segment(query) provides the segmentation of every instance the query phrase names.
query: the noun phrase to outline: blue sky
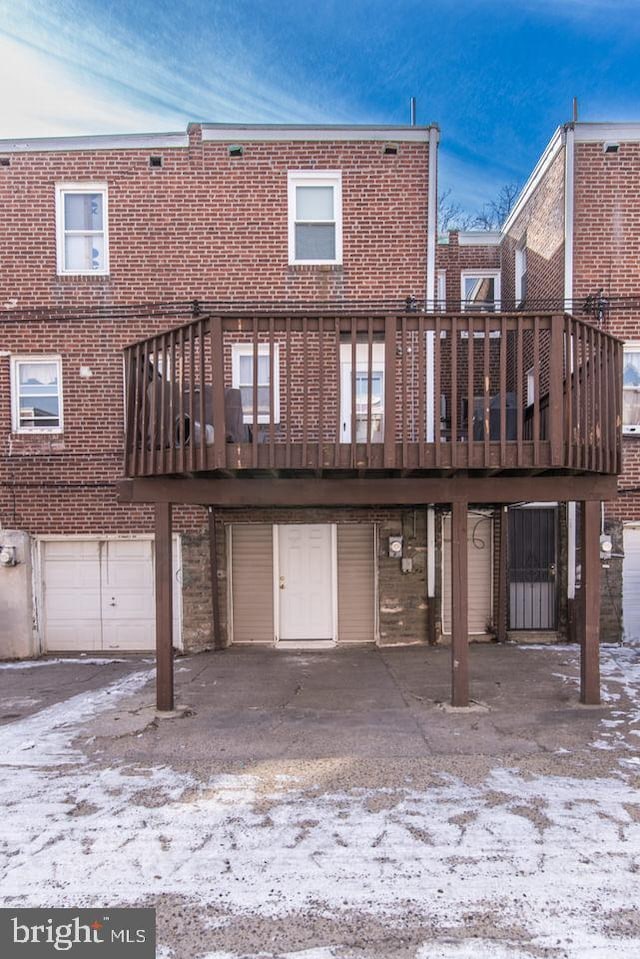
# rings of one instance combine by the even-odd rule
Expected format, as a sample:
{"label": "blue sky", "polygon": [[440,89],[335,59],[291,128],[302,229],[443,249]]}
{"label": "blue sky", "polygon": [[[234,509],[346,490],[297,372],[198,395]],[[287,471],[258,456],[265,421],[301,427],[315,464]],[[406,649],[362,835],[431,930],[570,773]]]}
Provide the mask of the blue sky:
{"label": "blue sky", "polygon": [[243,122],[408,123],[410,95],[418,97],[418,123],[438,122],[442,129],[440,179],[466,209],[476,210],[506,182],[523,182],[558,124],[570,118],[571,97],[579,96],[581,120],[640,119],[640,0],[453,0],[178,0],[0,0],[0,137],[183,129],[189,120]]}

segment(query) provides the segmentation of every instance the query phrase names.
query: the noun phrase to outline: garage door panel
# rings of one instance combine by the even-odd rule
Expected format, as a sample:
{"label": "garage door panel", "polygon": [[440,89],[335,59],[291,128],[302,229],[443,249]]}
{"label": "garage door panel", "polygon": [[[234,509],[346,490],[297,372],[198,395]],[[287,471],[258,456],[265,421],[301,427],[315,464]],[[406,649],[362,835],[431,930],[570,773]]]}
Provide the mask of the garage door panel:
{"label": "garage door panel", "polygon": [[[148,539],[132,540],[96,540],[46,541],[43,545],[43,635],[45,649],[53,651],[137,650],[144,651],[153,650],[155,646],[155,583],[152,541]],[[181,646],[180,627],[181,586],[178,573],[180,552],[178,541],[174,539],[174,618],[173,629],[175,645]]]}
{"label": "garage door panel", "polygon": [[623,572],[623,604],[624,638],[627,643],[640,644],[640,526],[626,526],[623,532],[624,551]]}
{"label": "garage door panel", "polygon": [[[492,619],[493,600],[492,593],[492,517],[470,512],[468,519],[468,633],[475,636],[486,635],[487,625]],[[445,635],[451,635],[451,516],[445,516],[443,522],[442,623],[442,630]]]}

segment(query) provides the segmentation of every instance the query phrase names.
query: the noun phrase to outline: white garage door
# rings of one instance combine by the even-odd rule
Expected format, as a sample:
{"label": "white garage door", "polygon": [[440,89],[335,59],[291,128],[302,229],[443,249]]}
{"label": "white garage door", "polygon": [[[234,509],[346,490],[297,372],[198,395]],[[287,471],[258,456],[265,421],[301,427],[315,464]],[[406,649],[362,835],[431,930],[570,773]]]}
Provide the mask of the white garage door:
{"label": "white garage door", "polygon": [[[155,645],[155,585],[153,543],[150,539],[110,540],[51,540],[42,542],[43,624],[43,644],[46,651],[114,651],[153,650]],[[179,582],[179,541],[174,538],[174,645],[180,646],[180,615],[181,593]]]}
{"label": "white garage door", "polygon": [[623,592],[623,606],[624,636],[625,642],[640,644],[640,526],[626,526],[624,531]]}
{"label": "white garage door", "polygon": [[[493,526],[492,517],[469,512],[468,519],[468,635],[477,636],[486,635],[487,625],[492,619],[492,534]],[[445,516],[443,523],[442,627],[444,635],[451,635],[451,516]]]}

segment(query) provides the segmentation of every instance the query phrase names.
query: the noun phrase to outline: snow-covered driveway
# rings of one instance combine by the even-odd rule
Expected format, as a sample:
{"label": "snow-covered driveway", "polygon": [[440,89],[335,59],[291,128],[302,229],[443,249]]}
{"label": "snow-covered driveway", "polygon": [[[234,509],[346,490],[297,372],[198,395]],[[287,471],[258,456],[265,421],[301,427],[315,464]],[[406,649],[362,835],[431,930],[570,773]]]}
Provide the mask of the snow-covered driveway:
{"label": "snow-covered driveway", "polygon": [[[608,710],[593,719],[593,745],[577,756],[560,743],[552,755],[500,757],[479,765],[463,757],[379,758],[342,757],[246,762],[233,772],[155,763],[106,761],[75,737],[142,694],[150,677],[149,667],[0,728],[0,893],[3,905],[157,905],[160,956],[175,959],[234,959],[245,957],[448,959],[557,956],[635,959],[640,955],[640,652],[609,648],[602,652]],[[560,688],[575,671],[575,651],[564,648],[560,655],[572,668],[555,667],[559,650],[510,650],[517,657],[545,656]],[[131,734],[143,743],[149,733],[142,727]]]}

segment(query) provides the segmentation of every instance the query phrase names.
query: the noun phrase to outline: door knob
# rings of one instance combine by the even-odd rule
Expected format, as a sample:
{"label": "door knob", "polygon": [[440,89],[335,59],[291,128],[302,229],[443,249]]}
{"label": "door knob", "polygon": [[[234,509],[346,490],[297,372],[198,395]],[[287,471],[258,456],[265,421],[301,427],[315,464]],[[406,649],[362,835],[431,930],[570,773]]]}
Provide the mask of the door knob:
{"label": "door knob", "polygon": [[110,606],[114,607],[117,605],[116,602],[115,597],[112,597],[112,598],[109,604]]}
{"label": "door knob", "polygon": [[279,588],[284,591],[285,585],[285,580],[284,576],[280,576],[279,579]]}

